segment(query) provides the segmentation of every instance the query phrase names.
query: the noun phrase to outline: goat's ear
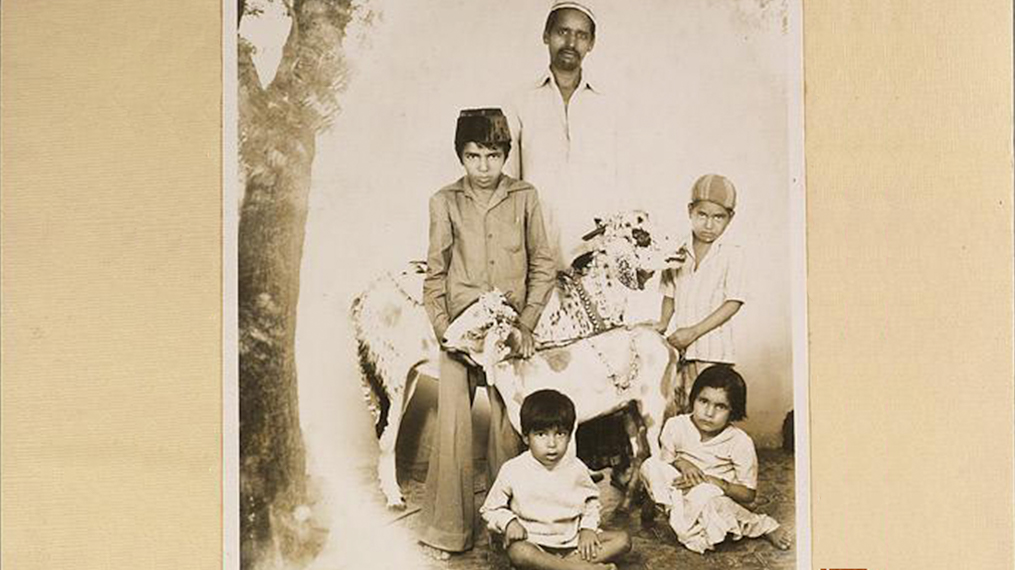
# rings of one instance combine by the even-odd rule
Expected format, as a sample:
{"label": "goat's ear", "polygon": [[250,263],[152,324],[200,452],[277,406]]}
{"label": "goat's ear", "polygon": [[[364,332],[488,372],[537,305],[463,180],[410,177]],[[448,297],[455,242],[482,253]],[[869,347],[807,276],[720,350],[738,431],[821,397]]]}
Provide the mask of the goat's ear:
{"label": "goat's ear", "polygon": [[602,225],[600,220],[597,219],[598,227],[594,230],[582,236],[582,241],[588,241],[603,234],[605,231],[605,225]]}

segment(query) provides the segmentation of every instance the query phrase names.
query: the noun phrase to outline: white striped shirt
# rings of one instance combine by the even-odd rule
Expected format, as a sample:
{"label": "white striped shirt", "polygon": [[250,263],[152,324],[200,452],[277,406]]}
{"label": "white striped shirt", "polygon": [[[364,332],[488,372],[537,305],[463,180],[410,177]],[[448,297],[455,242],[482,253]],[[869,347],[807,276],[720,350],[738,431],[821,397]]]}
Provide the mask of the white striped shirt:
{"label": "white striped shirt", "polygon": [[[713,242],[709,250],[696,269],[691,235],[682,244],[688,253],[687,261],[678,268],[672,268],[665,271],[660,282],[660,290],[663,295],[674,299],[674,314],[667,330],[668,335],[678,328],[693,326],[703,320],[728,300],[746,302],[745,262],[743,251],[738,245],[723,242],[722,236]],[[685,350],[685,359],[711,362],[734,363],[736,358],[733,334],[733,318],[699,338]]]}

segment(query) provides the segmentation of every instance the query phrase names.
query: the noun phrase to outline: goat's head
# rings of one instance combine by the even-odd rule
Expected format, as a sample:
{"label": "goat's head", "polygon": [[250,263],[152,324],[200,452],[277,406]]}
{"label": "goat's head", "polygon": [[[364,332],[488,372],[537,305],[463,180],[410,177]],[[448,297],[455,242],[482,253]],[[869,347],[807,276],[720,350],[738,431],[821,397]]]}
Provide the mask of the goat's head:
{"label": "goat's head", "polygon": [[618,213],[605,219],[595,219],[597,228],[582,238],[593,243],[590,251],[576,259],[573,266],[581,271],[590,269],[605,270],[622,284],[631,289],[642,289],[646,281],[656,272],[665,268],[669,259],[677,253],[670,238],[655,230],[647,213],[640,210],[632,210]]}

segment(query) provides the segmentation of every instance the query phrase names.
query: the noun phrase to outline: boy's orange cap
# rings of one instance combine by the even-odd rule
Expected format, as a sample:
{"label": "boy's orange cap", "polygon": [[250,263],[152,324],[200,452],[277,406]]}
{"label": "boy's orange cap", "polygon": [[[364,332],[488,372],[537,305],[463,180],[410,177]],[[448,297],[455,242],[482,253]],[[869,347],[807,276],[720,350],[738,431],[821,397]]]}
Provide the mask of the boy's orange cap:
{"label": "boy's orange cap", "polygon": [[700,177],[693,185],[691,195],[691,204],[703,200],[712,202],[720,205],[731,211],[735,210],[736,198],[736,191],[734,186],[726,177],[716,174],[707,174]]}

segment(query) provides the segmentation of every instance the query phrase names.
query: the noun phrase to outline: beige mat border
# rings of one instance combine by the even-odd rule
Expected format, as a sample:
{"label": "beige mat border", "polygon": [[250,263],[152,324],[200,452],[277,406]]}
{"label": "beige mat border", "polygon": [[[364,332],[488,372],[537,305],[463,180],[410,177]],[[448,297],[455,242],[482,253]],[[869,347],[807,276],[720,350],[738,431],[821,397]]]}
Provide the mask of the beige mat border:
{"label": "beige mat border", "polygon": [[[220,16],[216,2],[81,3],[4,1],[0,34],[2,254],[2,564],[11,568],[216,568],[221,566],[221,364],[219,153]],[[813,564],[813,568],[1012,568],[1012,348],[1011,3],[996,1],[967,4],[856,2],[811,2],[805,6],[806,118]]]}

